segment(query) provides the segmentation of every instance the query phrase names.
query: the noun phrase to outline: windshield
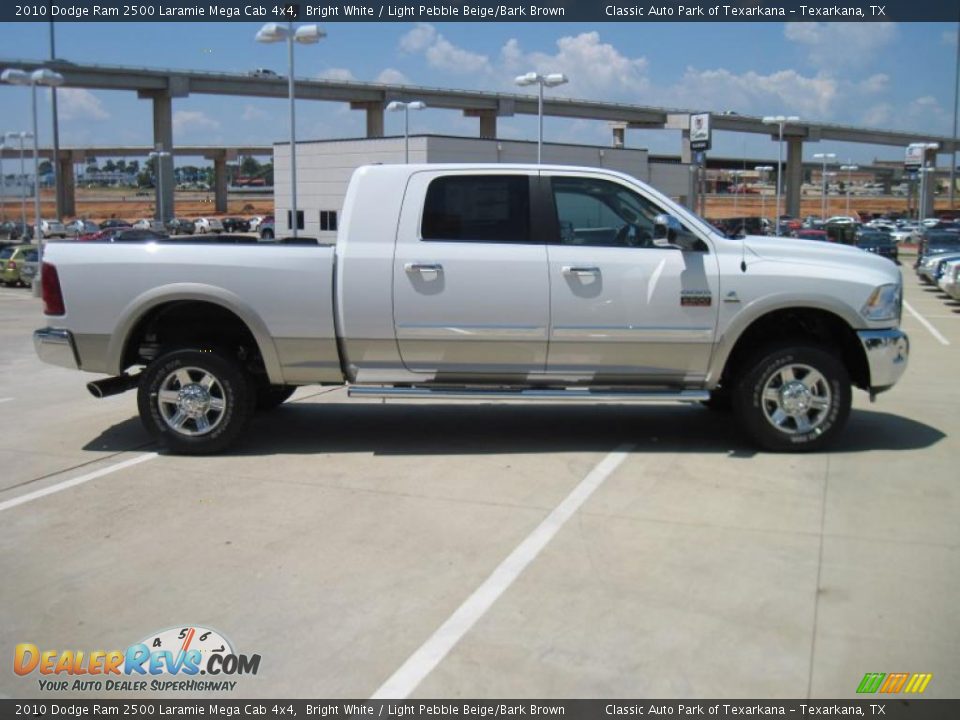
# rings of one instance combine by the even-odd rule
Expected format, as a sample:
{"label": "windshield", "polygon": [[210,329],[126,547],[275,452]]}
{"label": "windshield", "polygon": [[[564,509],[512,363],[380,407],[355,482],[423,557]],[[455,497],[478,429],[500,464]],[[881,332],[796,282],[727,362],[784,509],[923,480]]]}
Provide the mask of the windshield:
{"label": "windshield", "polygon": [[14,248],[10,247],[0,249],[0,259],[8,259],[12,256],[14,252]]}

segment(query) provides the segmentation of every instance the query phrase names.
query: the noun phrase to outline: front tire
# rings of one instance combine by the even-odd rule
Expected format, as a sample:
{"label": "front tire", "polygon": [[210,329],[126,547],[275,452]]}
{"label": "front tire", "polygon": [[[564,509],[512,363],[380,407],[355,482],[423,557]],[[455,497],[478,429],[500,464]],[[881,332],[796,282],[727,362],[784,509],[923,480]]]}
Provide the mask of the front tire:
{"label": "front tire", "polygon": [[734,410],[748,436],[760,447],[775,452],[802,452],[819,450],[833,442],[847,421],[851,406],[851,385],[848,371],[839,358],[825,349],[814,345],[788,344],[769,347],[759,351],[746,365],[733,394]]}
{"label": "front tire", "polygon": [[255,397],[251,380],[238,361],[217,350],[183,349],[165,353],[144,369],[138,391],[138,407],[141,421],[155,439],[174,453],[195,455],[219,452],[234,443],[248,424],[253,414]]}

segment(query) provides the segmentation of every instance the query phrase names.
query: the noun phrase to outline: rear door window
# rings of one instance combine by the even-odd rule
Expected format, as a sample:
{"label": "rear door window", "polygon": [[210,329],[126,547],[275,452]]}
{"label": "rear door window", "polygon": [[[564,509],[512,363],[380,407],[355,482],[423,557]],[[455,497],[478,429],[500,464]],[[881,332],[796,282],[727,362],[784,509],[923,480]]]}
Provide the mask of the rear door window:
{"label": "rear door window", "polygon": [[426,241],[521,243],[530,242],[530,178],[524,175],[454,175],[434,179],[428,187],[421,225],[421,238]]}

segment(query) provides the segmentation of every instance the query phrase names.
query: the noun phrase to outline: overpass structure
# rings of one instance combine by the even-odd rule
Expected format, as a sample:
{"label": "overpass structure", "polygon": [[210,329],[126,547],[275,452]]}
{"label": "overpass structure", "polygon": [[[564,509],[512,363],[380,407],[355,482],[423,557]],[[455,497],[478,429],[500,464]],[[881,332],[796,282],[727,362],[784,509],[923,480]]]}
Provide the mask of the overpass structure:
{"label": "overpass structure", "polygon": [[[74,165],[92,158],[109,157],[146,157],[156,148],[147,146],[89,146],[74,148],[60,148],[57,170],[59,180],[60,204],[64,216],[76,216]],[[243,156],[273,156],[273,146],[184,146],[173,146],[172,155],[180,157],[200,157],[213,161],[215,208],[217,212],[227,212],[227,163]],[[164,167],[163,176],[170,179],[163,187],[165,209],[167,200],[173,201],[173,162],[172,157],[169,161],[169,172]],[[19,149],[8,147],[0,152],[0,156],[5,160],[19,157]],[[54,153],[51,148],[39,148],[39,157],[52,160]],[[174,207],[170,205],[170,216],[174,215]],[[156,193],[162,191],[158,186]]]}
{"label": "overpass structure", "polygon": [[[286,98],[289,92],[286,78],[252,76],[248,74],[78,64],[60,59],[42,62],[0,59],[0,67],[30,71],[47,66],[63,75],[65,87],[128,91],[152,102],[154,146],[177,153],[173,138],[172,100],[198,94],[275,98]],[[310,79],[296,79],[294,86],[297,99],[349,103],[351,108],[366,112],[366,137],[383,137],[385,105],[394,100],[422,100],[430,107],[454,110],[479,119],[479,137],[496,138],[497,117],[521,114],[538,115],[537,95],[470,91],[379,83]],[[802,173],[803,143],[825,140],[904,147],[917,142],[940,144],[938,151],[929,151],[927,159],[935,159],[937,152],[953,154],[959,144],[956,138],[802,121],[784,126],[784,140],[787,145],[785,180],[786,213],[799,214]],[[549,97],[544,99],[543,115],[611,122],[614,146],[623,146],[627,128],[680,130],[682,162],[690,162],[689,115],[706,110],[681,110],[626,104]],[[760,116],[718,114],[711,117],[713,130],[766,135],[777,141],[776,128],[763,123]],[[163,187],[164,199],[158,206],[173,213],[173,185]],[[163,175],[173,177],[173,158],[161,158]]]}

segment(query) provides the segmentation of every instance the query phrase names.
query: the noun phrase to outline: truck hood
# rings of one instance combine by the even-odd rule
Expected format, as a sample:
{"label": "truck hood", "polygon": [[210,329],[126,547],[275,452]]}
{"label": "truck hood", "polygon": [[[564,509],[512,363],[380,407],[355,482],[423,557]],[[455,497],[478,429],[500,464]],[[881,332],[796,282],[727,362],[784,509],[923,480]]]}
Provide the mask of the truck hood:
{"label": "truck hood", "polygon": [[789,263],[795,265],[846,267],[859,274],[868,273],[878,275],[878,284],[883,282],[891,283],[900,281],[900,268],[887,259],[855,247],[842,244],[780,237],[762,236],[748,236],[743,239],[749,251],[757,257],[762,259]]}

